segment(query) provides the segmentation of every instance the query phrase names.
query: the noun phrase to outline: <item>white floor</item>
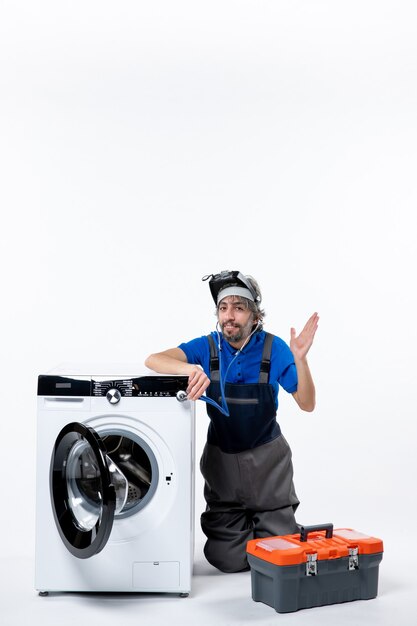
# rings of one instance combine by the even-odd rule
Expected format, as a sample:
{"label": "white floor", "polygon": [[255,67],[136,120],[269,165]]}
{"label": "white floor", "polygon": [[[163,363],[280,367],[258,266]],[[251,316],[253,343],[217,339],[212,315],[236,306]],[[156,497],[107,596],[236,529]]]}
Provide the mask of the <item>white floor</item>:
{"label": "white floor", "polygon": [[380,567],[379,595],[375,600],[360,601],[305,610],[289,614],[278,614],[271,607],[252,601],[250,573],[232,574],[222,574],[210,566],[204,559],[202,552],[202,537],[197,540],[193,587],[189,598],[183,599],[173,595],[161,594],[52,594],[47,597],[39,597],[33,587],[34,569],[34,558],[0,559],[0,622],[2,626],[15,626],[27,623],[45,626],[84,624],[88,623],[112,626],[118,624],[152,626],[170,623],[221,626],[228,624],[278,624],[336,626],[351,626],[357,624],[385,626],[417,626],[417,594],[415,558],[406,542],[395,545],[391,541]]}

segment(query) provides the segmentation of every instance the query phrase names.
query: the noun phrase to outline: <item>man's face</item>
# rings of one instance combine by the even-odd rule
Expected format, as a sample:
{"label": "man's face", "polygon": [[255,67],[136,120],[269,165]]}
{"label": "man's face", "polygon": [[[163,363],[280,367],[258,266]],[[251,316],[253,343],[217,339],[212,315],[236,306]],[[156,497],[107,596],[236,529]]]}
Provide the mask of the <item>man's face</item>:
{"label": "man's face", "polygon": [[239,296],[229,296],[220,301],[218,308],[218,319],[224,337],[230,344],[242,344],[251,333],[255,320],[254,315],[241,299]]}

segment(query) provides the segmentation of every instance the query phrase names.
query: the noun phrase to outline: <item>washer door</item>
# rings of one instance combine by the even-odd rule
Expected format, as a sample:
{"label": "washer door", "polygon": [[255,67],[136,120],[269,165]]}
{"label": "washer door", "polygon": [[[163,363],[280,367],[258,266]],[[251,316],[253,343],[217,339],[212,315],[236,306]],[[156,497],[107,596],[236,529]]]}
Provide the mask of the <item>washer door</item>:
{"label": "washer door", "polygon": [[112,529],[117,502],[117,487],[114,483],[114,472],[106,461],[106,448],[95,430],[75,422],[69,424],[62,429],[56,440],[51,462],[50,481],[50,490],[55,521],[60,535],[65,545],[72,554],[79,558],[88,558],[100,552],[106,544]]}

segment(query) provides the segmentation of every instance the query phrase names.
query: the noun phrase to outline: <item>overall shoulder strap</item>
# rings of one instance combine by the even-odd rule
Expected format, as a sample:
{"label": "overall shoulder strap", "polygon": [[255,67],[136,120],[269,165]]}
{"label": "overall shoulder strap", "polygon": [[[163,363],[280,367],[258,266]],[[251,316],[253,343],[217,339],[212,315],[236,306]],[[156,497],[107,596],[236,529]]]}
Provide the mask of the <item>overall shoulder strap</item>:
{"label": "overall shoulder strap", "polygon": [[260,369],[259,383],[266,384],[269,382],[269,377],[271,362],[270,360],[271,356],[272,345],[274,336],[270,333],[266,333],[264,344]]}
{"label": "overall shoulder strap", "polygon": [[209,342],[210,352],[210,379],[215,382],[220,380],[219,367],[219,361],[217,347],[212,335],[210,333],[207,337]]}

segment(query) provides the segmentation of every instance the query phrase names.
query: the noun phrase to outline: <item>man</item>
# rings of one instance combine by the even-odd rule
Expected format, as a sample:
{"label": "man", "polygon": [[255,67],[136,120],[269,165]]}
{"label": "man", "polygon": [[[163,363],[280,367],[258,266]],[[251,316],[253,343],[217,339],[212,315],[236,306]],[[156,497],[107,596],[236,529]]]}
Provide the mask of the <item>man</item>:
{"label": "man", "polygon": [[246,542],[252,538],[292,533],[297,531],[294,513],[299,503],[294,489],[291,451],[276,420],[279,385],[291,393],[302,410],[311,411],[315,408],[315,390],[306,357],[314,338],[318,323],[317,312],[312,315],[299,335],[292,327],[289,347],[283,340],[264,331],[260,288],[255,280],[236,271],[207,276],[214,301],[220,330],[148,357],[145,364],[159,373],[188,375],[188,400],[198,400],[207,389],[207,409],[210,419],[208,434],[200,465],[205,481],[204,493],[208,507],[201,517],[202,530],[208,538],[204,550],[207,560],[223,572],[235,572],[247,569]]}

